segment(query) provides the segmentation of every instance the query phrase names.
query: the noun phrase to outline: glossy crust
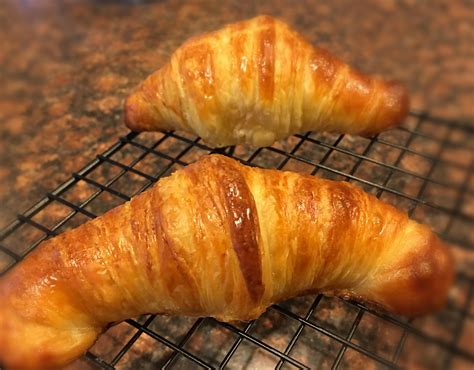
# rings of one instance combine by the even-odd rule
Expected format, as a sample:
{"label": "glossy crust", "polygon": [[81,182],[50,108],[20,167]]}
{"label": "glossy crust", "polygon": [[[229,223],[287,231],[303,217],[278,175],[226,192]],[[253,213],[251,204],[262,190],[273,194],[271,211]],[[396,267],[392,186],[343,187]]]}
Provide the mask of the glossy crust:
{"label": "glossy crust", "polygon": [[395,313],[414,316],[437,310],[443,305],[453,278],[453,263],[448,250],[428,228],[408,219],[406,215],[347,182],[334,182],[300,174],[246,167],[227,157],[212,154],[162,180],[151,189],[96,219],[45,242],[0,280],[0,361],[12,368],[49,368],[67,363],[86,351],[108,324],[146,313],[159,313],[175,315],[212,316],[224,321],[249,320],[257,317],[272,303],[309,292],[320,292],[359,300]]}
{"label": "glossy crust", "polygon": [[177,129],[195,133],[214,146],[221,146],[247,143],[259,146],[265,146],[298,132],[313,130],[365,135],[377,133],[399,124],[408,113],[408,99],[406,89],[399,83],[364,75],[322,49],[311,45],[284,23],[269,16],[260,16],[249,20],[229,25],[217,31],[193,38],[176,50],[168,63],[148,77],[127,99],[125,105],[125,121],[128,127],[135,131],[145,131]]}

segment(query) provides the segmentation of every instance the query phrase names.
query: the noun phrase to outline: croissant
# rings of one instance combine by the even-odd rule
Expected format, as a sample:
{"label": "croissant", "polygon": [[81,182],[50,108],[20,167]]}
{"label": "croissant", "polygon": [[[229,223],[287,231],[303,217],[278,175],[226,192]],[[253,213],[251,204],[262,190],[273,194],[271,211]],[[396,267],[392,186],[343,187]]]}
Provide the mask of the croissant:
{"label": "croissant", "polygon": [[146,313],[158,313],[172,315],[211,316],[223,321],[256,319],[270,304],[295,296],[317,292],[358,300],[380,309],[409,316],[424,314],[440,308],[444,303],[453,278],[453,263],[447,247],[426,227],[411,220],[403,213],[346,182],[335,182],[301,174],[248,167],[222,155],[210,155],[158,182],[154,187],[102,216],[45,242],[0,279],[0,362],[11,368],[49,368],[63,365],[84,353],[108,324]]}
{"label": "croissant", "polygon": [[133,131],[182,130],[191,132],[201,137],[208,143],[215,146],[223,146],[247,143],[257,146],[267,146],[294,133],[313,130],[365,135],[374,134],[399,124],[408,113],[408,99],[406,89],[399,83],[364,75],[322,49],[312,46],[283,22],[268,16],[260,16],[249,20],[229,25],[220,30],[191,39],[175,51],[169,62],[146,79],[125,101],[125,124]]}

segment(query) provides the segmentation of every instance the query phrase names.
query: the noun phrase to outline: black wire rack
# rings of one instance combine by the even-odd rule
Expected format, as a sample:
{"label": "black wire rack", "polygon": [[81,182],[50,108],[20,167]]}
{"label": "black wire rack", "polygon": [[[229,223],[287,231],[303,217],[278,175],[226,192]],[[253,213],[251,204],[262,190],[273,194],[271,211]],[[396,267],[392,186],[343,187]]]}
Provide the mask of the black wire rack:
{"label": "black wire rack", "polygon": [[253,149],[243,146],[214,149],[204,144],[197,137],[175,132],[136,134],[129,133],[25,212],[0,232],[0,273],[4,273],[44,240],[101,214],[147,188],[159,179],[209,153],[220,152],[250,165],[296,171],[332,179],[354,182],[369,192],[405,211],[413,218],[430,225],[452,248],[458,262],[458,273],[446,309],[434,315],[412,320],[376,312],[358,303],[320,295],[301,297],[272,306],[257,320],[247,323],[222,323],[210,318],[171,317],[150,315],[128,320],[109,329],[81,360],[75,363],[76,368],[135,369],[162,368],[259,368],[378,369],[389,368],[474,369],[474,203],[474,126],[432,117],[423,113],[412,113],[401,127],[370,138],[308,132],[303,135],[295,135],[270,147]]}

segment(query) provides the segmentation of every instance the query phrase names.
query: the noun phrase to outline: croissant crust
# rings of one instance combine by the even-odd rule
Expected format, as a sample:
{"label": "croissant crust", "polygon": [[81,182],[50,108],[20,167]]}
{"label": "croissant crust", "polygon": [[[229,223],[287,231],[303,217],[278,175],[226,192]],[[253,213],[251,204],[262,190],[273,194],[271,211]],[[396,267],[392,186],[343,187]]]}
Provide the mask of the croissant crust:
{"label": "croissant crust", "polygon": [[272,303],[310,292],[320,292],[370,303],[390,312],[410,316],[425,314],[442,307],[453,278],[453,263],[448,249],[427,227],[409,219],[405,214],[346,182],[336,182],[294,173],[248,167],[224,156],[210,155],[160,180],[154,187],[102,216],[46,241],[0,279],[0,362],[9,368],[49,368],[66,364],[86,351],[108,324],[146,313],[160,313],[174,315],[211,316],[223,321],[255,319]]}
{"label": "croissant crust", "polygon": [[211,145],[220,146],[248,143],[258,146],[265,146],[295,133],[312,130],[364,135],[377,133],[401,123],[408,111],[408,96],[405,88],[399,83],[363,74],[321,48],[313,46],[283,22],[268,16],[260,16],[249,20],[231,24],[219,30],[192,38],[174,52],[169,62],[151,75],[127,98],[125,105],[125,122],[130,129],[137,131],[170,130],[176,129],[188,131],[198,135]]}

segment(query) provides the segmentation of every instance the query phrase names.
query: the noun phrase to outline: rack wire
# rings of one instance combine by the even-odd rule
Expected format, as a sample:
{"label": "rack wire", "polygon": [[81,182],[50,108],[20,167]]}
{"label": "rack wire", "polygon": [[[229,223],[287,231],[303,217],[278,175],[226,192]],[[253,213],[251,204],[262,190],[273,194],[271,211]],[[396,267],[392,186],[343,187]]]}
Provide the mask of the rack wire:
{"label": "rack wire", "polygon": [[106,369],[187,368],[341,368],[396,368],[411,367],[437,369],[474,367],[474,183],[474,126],[433,117],[423,113],[412,113],[400,128],[368,138],[310,132],[293,136],[268,148],[253,149],[243,146],[213,149],[194,136],[175,132],[138,134],[129,133],[25,212],[0,232],[0,274],[7,271],[44,240],[101,214],[144,190],[162,177],[208,153],[219,152],[249,165],[297,171],[332,179],[356,183],[367,191],[405,211],[413,218],[428,224],[450,244],[458,262],[459,270],[446,309],[435,315],[413,320],[376,312],[359,303],[317,295],[298,298],[272,306],[257,320],[247,323],[222,323],[210,318],[169,317],[150,315],[128,320],[109,329],[75,366],[79,368]]}

